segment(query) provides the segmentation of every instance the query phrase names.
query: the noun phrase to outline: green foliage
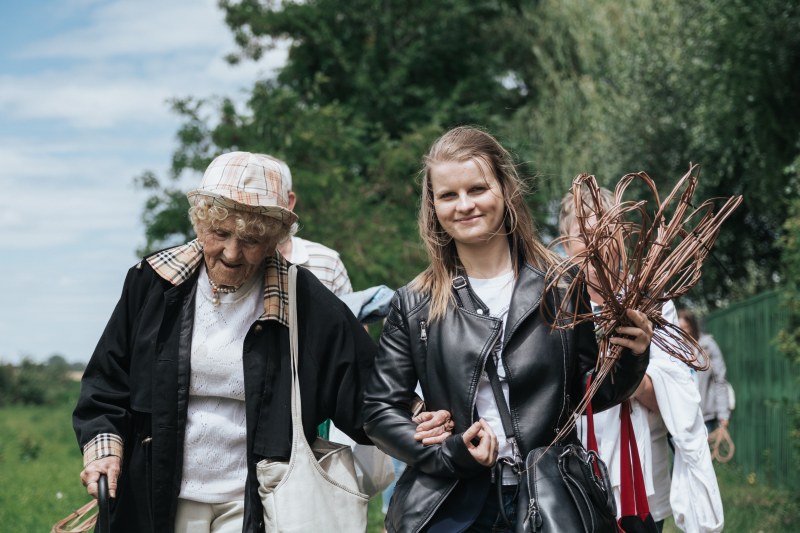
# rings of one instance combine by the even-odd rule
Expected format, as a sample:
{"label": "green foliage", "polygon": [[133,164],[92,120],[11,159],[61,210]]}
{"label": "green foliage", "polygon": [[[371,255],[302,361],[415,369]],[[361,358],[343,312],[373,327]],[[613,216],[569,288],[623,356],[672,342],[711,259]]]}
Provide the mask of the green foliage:
{"label": "green foliage", "polygon": [[782,170],[796,156],[800,127],[800,6],[795,2],[775,0],[754,3],[743,0],[700,0],[690,3],[637,0],[626,2],[543,1],[525,12],[525,21],[541,30],[531,41],[534,60],[523,76],[527,84],[538,83],[537,97],[519,111],[513,123],[515,135],[532,139],[529,156],[550,179],[553,197],[561,196],[573,177],[584,170],[597,175],[602,184],[612,185],[626,172],[646,170],[664,192],[669,191],[691,162],[702,163],[702,177],[695,197],[698,201],[744,193],[746,201],[725,224],[694,295],[712,307],[773,287],[781,266],[775,242],[790,199],[798,197],[798,178],[787,179]]}
{"label": "green foliage", "polygon": [[516,13],[514,7],[498,0],[428,2],[399,0],[376,2],[371,0],[292,2],[231,1],[223,0],[221,6],[241,48],[238,58],[258,59],[262,51],[278,38],[291,40],[289,60],[278,76],[278,84],[294,92],[305,102],[323,106],[338,103],[362,116],[367,124],[373,125],[378,136],[386,134],[394,140],[424,124],[469,121],[490,116],[496,108],[515,107],[521,96],[515,87],[507,88],[499,81],[509,70],[506,55],[516,44],[503,36],[502,30],[508,17]]}
{"label": "green foliage", "polygon": [[[779,332],[778,341],[778,348],[792,360],[795,365],[800,365],[800,199],[795,199],[791,205],[789,215],[783,225],[783,234],[779,241],[783,269],[782,276],[784,281],[781,290],[781,301],[788,314],[788,323],[784,329]],[[792,429],[791,436],[796,449],[800,449],[800,404],[795,403],[793,407],[793,416],[790,421]],[[787,174],[793,174],[800,177],[800,155],[787,170]]]}
{"label": "green foliage", "polygon": [[67,397],[74,393],[77,387],[77,383],[71,380],[69,374],[71,367],[61,355],[53,355],[46,364],[37,364],[26,358],[18,367],[10,365],[0,365],[0,406],[12,404],[47,405],[52,405],[62,402]]}
{"label": "green foliage", "polygon": [[20,461],[25,462],[33,461],[39,458],[42,446],[38,440],[27,433],[20,434],[20,453],[19,457]]}
{"label": "green foliage", "polygon": [[800,120],[800,4],[787,0],[696,0],[691,3],[649,0],[614,1],[548,0],[527,3],[497,0],[428,2],[391,0],[376,2],[222,0],[220,4],[239,47],[230,62],[256,60],[279,42],[289,43],[288,60],[274,79],[257,81],[243,110],[225,97],[204,101],[188,98],[172,103],[183,120],[170,175],[165,181],[148,172],[137,178],[140,186],[152,193],[144,208],[146,242],[143,253],[193,236],[185,214],[186,200],[173,181],[188,172],[202,172],[215,154],[234,149],[271,153],[287,161],[293,173],[303,236],[340,250],[356,289],[379,283],[397,286],[407,281],[426,264],[415,225],[420,159],[432,140],[450,126],[471,122],[487,127],[517,154],[526,172],[540,178],[530,203],[540,224],[553,224],[555,206],[575,175],[588,170],[609,186],[627,172],[647,170],[662,192],[668,192],[693,161],[703,168],[695,200],[744,194],[745,202],[725,224],[692,298],[694,304],[713,308],[774,286],[780,278],[780,251],[775,245],[790,202],[800,196],[800,177],[782,172],[797,154]]}
{"label": "green foliage", "polygon": [[0,407],[11,403],[13,396],[12,390],[14,385],[15,375],[15,369],[12,365],[4,364],[0,366]]}
{"label": "green foliage", "polygon": [[3,531],[26,532],[49,532],[54,523],[90,500],[78,477],[82,467],[82,458],[71,425],[71,412],[77,399],[77,388],[73,388],[69,398],[65,398],[57,404],[45,406],[9,406],[0,408],[0,500],[0,523]]}
{"label": "green foliage", "polygon": [[143,248],[137,250],[136,254],[144,256],[151,253],[167,243],[182,243],[194,238],[194,232],[188,217],[189,204],[184,192],[168,185],[162,185],[161,181],[151,172],[145,172],[134,180],[138,187],[150,192],[150,196],[146,200],[142,217],[145,228],[145,234],[146,242]]}
{"label": "green foliage", "polygon": [[[509,79],[508,51],[515,47],[513,38],[496,38],[517,12],[513,6],[499,1],[466,2],[452,0],[442,3],[391,1],[379,3],[363,0],[344,3],[325,0],[313,2],[221,2],[241,50],[232,60],[256,59],[278,39],[291,39],[289,58],[275,80],[259,81],[252,89],[246,110],[239,112],[229,100],[208,101],[178,100],[173,107],[185,120],[178,134],[180,145],[173,158],[172,179],[189,170],[201,172],[215,155],[228,149],[268,153],[286,160],[292,171],[302,235],[340,251],[356,289],[381,283],[396,287],[406,282],[425,266],[424,252],[418,241],[416,223],[418,188],[416,180],[422,154],[446,127],[460,123],[501,124],[522,102],[524,92]],[[176,191],[163,186],[152,174],[144,175],[139,184],[154,191],[144,210],[147,242],[144,252],[165,245],[173,238],[189,234],[169,225],[185,216]]]}
{"label": "green foliage", "polygon": [[[779,241],[783,269],[782,304],[789,312],[789,325],[779,333],[779,349],[797,364],[800,364],[800,199],[795,199],[791,205],[789,215],[783,225],[783,234]],[[800,156],[788,170],[800,176]]]}

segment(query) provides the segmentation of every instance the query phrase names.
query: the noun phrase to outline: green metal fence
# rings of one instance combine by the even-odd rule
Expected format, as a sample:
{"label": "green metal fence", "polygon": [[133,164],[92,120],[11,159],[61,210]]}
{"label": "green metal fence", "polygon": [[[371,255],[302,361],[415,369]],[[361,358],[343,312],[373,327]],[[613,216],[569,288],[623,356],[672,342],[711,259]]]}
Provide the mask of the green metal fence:
{"label": "green metal fence", "polygon": [[794,407],[800,398],[797,376],[799,370],[776,347],[775,340],[779,331],[787,322],[787,312],[781,308],[777,291],[769,291],[710,314],[704,319],[704,329],[713,335],[722,350],[727,367],[728,379],[736,392],[736,407],[731,419],[730,432],[736,447],[734,461],[759,481],[800,490],[800,454],[791,440],[791,433],[794,426]]}

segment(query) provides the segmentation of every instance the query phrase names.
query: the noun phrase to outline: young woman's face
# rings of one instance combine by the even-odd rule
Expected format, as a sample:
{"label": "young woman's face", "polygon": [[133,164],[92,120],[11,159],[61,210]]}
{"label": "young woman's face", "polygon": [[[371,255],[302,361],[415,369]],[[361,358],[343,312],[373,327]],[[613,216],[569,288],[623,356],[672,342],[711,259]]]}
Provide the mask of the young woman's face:
{"label": "young woman's face", "polygon": [[234,216],[229,216],[215,228],[209,228],[197,235],[201,242],[206,266],[209,278],[218,285],[238,287],[244,284],[257,270],[266,257],[274,253],[276,242],[274,237],[265,237],[239,238],[236,234],[236,222]]}
{"label": "young woman's face", "polygon": [[500,184],[489,167],[480,160],[472,159],[464,162],[442,162],[431,165],[430,176],[436,216],[443,229],[453,238],[457,245],[481,246],[496,238],[505,238],[502,226],[504,218],[505,207]]}

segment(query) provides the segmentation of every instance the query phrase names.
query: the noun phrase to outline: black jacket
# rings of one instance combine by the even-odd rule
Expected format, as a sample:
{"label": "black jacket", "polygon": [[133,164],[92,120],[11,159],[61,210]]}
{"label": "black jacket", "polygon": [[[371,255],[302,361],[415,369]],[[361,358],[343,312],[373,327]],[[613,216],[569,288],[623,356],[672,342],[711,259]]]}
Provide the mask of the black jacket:
{"label": "black jacket", "polygon": [[[455,487],[459,480],[487,472],[469,454],[460,434],[471,425],[479,378],[502,325],[499,319],[455,306],[450,306],[442,320],[428,321],[430,298],[405,286],[398,291],[383,331],[374,370],[367,386],[365,405],[366,432],[378,447],[409,465],[395,487],[386,523],[389,532],[413,532],[421,530]],[[510,410],[522,456],[532,449],[550,444],[583,396],[588,376],[594,369],[598,350],[592,325],[587,323],[568,331],[554,330],[540,311],[543,298],[548,298],[550,309],[555,309],[563,294],[543,294],[544,276],[530,265],[521,265],[506,323],[502,356],[509,387]],[[454,435],[440,445],[424,446],[414,440],[415,424],[410,419],[407,408],[419,380],[428,411],[445,409],[451,412],[455,424]],[[605,380],[593,402],[593,408],[598,411],[620,402],[633,392],[644,375],[649,355],[634,356],[627,351],[618,362],[613,381]],[[578,442],[574,430],[566,440]]]}
{"label": "black jacket", "polygon": [[[169,253],[169,265],[181,262],[180,279],[170,280],[152,267],[162,264],[149,258],[129,270],[120,299],[84,373],[79,401],[72,417],[80,448],[99,433],[113,433],[124,438],[124,456],[116,499],[112,503],[112,530],[135,532],[172,532],[181,479],[183,443],[187,407],[194,300],[201,251],[196,242]],[[328,418],[357,442],[370,444],[362,429],[363,388],[375,353],[375,345],[346,306],[305,269],[299,267],[297,293],[299,324],[299,372],[305,436],[311,443],[316,437],[317,425]],[[263,457],[288,458],[291,442],[289,337],[284,315],[286,262],[278,255],[267,259],[267,279],[279,281],[267,291],[264,316],[251,325],[244,341],[243,362],[245,385],[248,473],[245,501],[244,532],[263,531],[263,516],[254,466]]]}

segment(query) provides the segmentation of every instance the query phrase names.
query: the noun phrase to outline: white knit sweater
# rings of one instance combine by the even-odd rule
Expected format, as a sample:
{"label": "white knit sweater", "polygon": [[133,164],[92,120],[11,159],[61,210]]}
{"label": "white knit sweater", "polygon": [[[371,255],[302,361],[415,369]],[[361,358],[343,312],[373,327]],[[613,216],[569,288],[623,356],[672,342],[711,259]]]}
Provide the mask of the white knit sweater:
{"label": "white knit sweater", "polygon": [[261,315],[263,304],[263,276],[259,273],[233,294],[219,294],[220,304],[212,304],[212,293],[206,270],[202,265],[198,281],[191,352],[191,368],[188,407],[184,445],[184,456],[180,497],[206,503],[223,503],[243,498],[246,476],[246,432],[244,382],[242,359],[244,337],[251,325]]}

